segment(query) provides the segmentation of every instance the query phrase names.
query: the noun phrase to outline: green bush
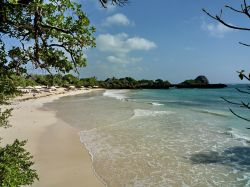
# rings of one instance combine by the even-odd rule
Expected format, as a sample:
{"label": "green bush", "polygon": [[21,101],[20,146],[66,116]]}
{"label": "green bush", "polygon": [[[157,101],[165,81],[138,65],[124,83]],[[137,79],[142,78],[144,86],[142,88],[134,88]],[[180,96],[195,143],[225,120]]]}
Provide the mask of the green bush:
{"label": "green bush", "polygon": [[22,185],[28,185],[33,184],[34,180],[38,179],[38,176],[35,170],[30,167],[34,164],[31,160],[33,157],[23,148],[26,142],[27,141],[23,141],[15,140],[14,143],[5,147],[0,147],[0,186],[5,187],[14,187]]}

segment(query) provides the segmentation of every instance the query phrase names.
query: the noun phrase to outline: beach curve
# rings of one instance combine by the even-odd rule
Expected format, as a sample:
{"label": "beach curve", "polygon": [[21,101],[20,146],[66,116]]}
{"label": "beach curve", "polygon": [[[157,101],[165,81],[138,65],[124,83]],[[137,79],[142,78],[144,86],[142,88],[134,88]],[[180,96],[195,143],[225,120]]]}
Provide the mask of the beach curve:
{"label": "beach curve", "polygon": [[34,157],[33,159],[35,163],[33,167],[37,170],[39,177],[39,181],[37,181],[32,185],[33,187],[48,186],[87,186],[95,187],[104,186],[100,180],[96,177],[92,167],[92,163],[91,158],[87,150],[81,142],[80,142],[78,130],[70,126],[70,125],[56,117],[56,111],[47,111],[42,108],[43,105],[65,96],[87,93],[94,89],[86,90],[80,89],[82,90],[75,90],[59,93],[47,95],[42,95],[33,99],[26,96],[19,97],[14,100],[11,106],[14,110],[10,119],[11,128],[5,129],[0,129],[1,136],[3,139],[0,144],[4,145],[12,143],[16,138],[20,140],[28,140],[26,148]]}

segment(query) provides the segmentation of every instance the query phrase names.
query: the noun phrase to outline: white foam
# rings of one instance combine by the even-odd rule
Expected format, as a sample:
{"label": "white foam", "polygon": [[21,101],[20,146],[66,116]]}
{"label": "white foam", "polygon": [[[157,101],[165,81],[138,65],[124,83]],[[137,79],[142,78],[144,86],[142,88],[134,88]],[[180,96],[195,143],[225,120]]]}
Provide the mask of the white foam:
{"label": "white foam", "polygon": [[139,109],[135,109],[134,112],[134,116],[132,117],[140,117],[151,116],[155,117],[153,116],[163,115],[167,115],[175,113],[171,111],[161,111],[147,110]]}
{"label": "white foam", "polygon": [[246,135],[240,132],[236,129],[232,128],[232,129],[228,131],[225,133],[223,133],[231,136],[231,137],[240,141],[245,145],[249,145],[248,144],[250,141],[250,137],[249,137]]}
{"label": "white foam", "polygon": [[[84,145],[88,152],[91,157],[92,163],[92,168],[96,177],[103,183],[105,187],[107,187],[107,185],[102,177],[99,175],[98,174],[93,166],[94,158],[95,154],[97,154],[95,150],[94,148],[93,150],[93,146],[91,146],[90,142],[94,140],[93,139],[97,138],[93,135],[88,136],[86,132],[88,131],[80,131],[79,134],[80,138],[80,142]],[[95,130],[94,128],[93,130]]]}
{"label": "white foam", "polygon": [[119,100],[123,100],[127,98],[125,95],[126,92],[127,94],[128,90],[106,90],[103,94],[103,96],[114,98],[118,99]]}
{"label": "white foam", "polygon": [[160,106],[165,105],[160,103],[155,102],[151,102],[153,103],[149,103],[152,104],[154,106]]}
{"label": "white foam", "polygon": [[199,104],[197,102],[186,100],[168,100],[165,102],[172,103],[186,103],[195,104]]}
{"label": "white foam", "polygon": [[230,116],[230,113],[229,112],[225,112],[217,110],[213,110],[201,109],[192,109],[193,111],[201,113],[213,115],[217,116],[226,117]]}
{"label": "white foam", "polygon": [[250,179],[250,173],[249,172],[245,174],[244,174],[243,178],[248,180],[244,187],[249,187],[250,186],[250,182],[249,177]]}

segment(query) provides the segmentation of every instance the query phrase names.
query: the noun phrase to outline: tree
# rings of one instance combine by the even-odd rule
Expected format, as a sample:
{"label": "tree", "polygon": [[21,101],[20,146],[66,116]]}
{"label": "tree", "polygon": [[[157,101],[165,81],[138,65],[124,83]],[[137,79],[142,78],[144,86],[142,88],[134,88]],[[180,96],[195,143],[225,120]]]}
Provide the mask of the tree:
{"label": "tree", "polygon": [[[114,5],[122,6],[126,5],[129,1],[130,0],[99,0],[99,1],[104,8],[107,8],[107,5],[110,3]],[[29,3],[36,1],[34,0],[8,0],[10,1],[6,0],[1,0],[0,3],[0,5],[3,7],[7,2],[8,4],[8,2],[17,4],[26,5],[31,4]]]}
{"label": "tree", "polygon": [[30,160],[33,158],[23,147],[27,141],[23,141],[15,140],[13,144],[5,146],[6,147],[0,147],[0,185],[4,187],[15,186],[25,185],[29,185],[33,183],[35,179],[38,179],[38,176],[35,170],[30,168],[33,164],[34,163]]}
{"label": "tree", "polygon": [[128,0],[99,0],[102,5],[102,6],[106,8],[108,3],[110,2],[110,3],[114,5],[115,4],[121,6],[123,6],[127,4],[128,2]]}
{"label": "tree", "polygon": [[[95,28],[91,26],[89,20],[82,10],[80,5],[70,0],[0,0],[0,107],[0,127],[9,127],[8,118],[11,114],[11,109],[2,111],[2,104],[8,104],[8,99],[18,94],[16,82],[15,78],[20,75],[27,74],[26,64],[31,63],[35,68],[46,69],[51,75],[51,70],[63,73],[67,73],[73,70],[77,72],[77,68],[86,66],[86,59],[84,55],[84,49],[88,47],[95,47],[95,43],[93,35]],[[12,144],[4,147],[0,147],[0,186],[16,186],[32,184],[38,177],[37,172],[30,167],[33,165],[31,154],[23,148],[26,142],[17,140]],[[116,4],[123,7],[129,0],[99,0],[103,7],[107,7],[108,3]],[[11,48],[5,46],[6,38],[11,38],[16,40],[17,44]],[[48,76],[45,80],[40,80],[47,83],[51,81]],[[52,82],[56,81],[62,83],[56,79],[52,76]]]}
{"label": "tree", "polygon": [[[51,73],[51,70],[65,73],[73,70],[77,71],[77,67],[83,67],[87,64],[84,56],[83,49],[87,47],[94,47],[95,45],[93,34],[95,32],[95,28],[91,26],[87,17],[81,9],[80,5],[70,0],[50,0],[46,1],[42,0],[0,0],[0,102],[1,106],[0,115],[0,127],[9,127],[8,118],[11,114],[11,109],[5,110],[2,109],[3,104],[8,104],[8,99],[18,94],[15,77],[22,74],[27,73],[26,66],[29,62],[37,68],[45,69]],[[25,141],[16,140],[13,144],[7,145],[4,147],[0,147],[0,186],[16,186],[32,184],[38,177],[36,171],[31,168],[33,164],[31,154],[24,149]],[[11,38],[16,40],[17,44],[11,48],[5,46],[6,38]]]}
{"label": "tree", "polygon": [[[12,97],[17,91],[13,82],[10,77],[11,77],[12,71],[10,70],[6,70],[8,67],[5,65],[7,62],[5,50],[3,43],[0,42],[0,83],[0,106],[8,104],[8,99]],[[5,127],[5,128],[9,126],[8,124],[8,120],[7,120],[10,115],[11,110],[6,110],[4,111],[0,109],[0,127]]]}
{"label": "tree", "polygon": [[8,51],[8,55],[11,59],[11,63],[17,67],[22,67],[30,62],[36,66],[34,67],[45,69],[50,72],[52,68],[61,72],[68,72],[71,70],[77,70],[76,67],[84,67],[86,64],[86,59],[83,53],[83,49],[87,47],[93,47],[95,46],[93,34],[95,32],[95,28],[90,26],[90,23],[87,17],[82,11],[80,5],[69,0],[52,0],[48,1],[40,0],[35,0],[24,4],[18,0],[16,4],[2,0],[2,5],[0,9],[1,14],[0,31],[2,35],[17,39],[20,43],[20,45],[14,47]]}
{"label": "tree", "polygon": [[[0,186],[19,186],[21,185],[32,184],[38,177],[35,170],[32,169],[33,162],[31,161],[32,157],[29,152],[26,151],[23,147],[26,142],[22,141],[14,140],[16,141],[12,144],[4,147],[0,147]],[[9,99],[19,93],[16,89],[15,81],[11,78],[14,73],[14,69],[7,65],[7,60],[5,50],[3,43],[0,43],[0,101],[0,105],[8,104],[8,99]],[[4,110],[4,111],[0,109],[0,126],[5,128],[9,127],[8,118],[11,114],[11,109]]]}
{"label": "tree", "polygon": [[[90,26],[90,23],[87,17],[82,11],[80,5],[70,0],[52,0],[48,1],[40,0],[0,0],[0,41],[3,35],[7,36],[11,38],[15,38],[21,43],[18,47],[16,46],[9,50],[8,54],[12,61],[11,61],[17,68],[31,62],[38,68],[46,69],[48,72],[52,68],[62,72],[68,72],[73,69],[77,71],[77,67],[84,67],[86,64],[86,59],[83,54],[83,47],[95,47],[93,32],[95,32],[95,28]],[[108,3],[124,6],[129,0],[99,0],[103,7],[107,7]],[[24,71],[26,69],[18,69]]]}
{"label": "tree", "polygon": [[[204,9],[202,9],[208,16],[222,24],[227,27],[233,29],[246,31],[250,31],[250,27],[241,26],[237,26],[237,24],[233,24],[226,21],[223,17],[223,9],[221,9],[220,14],[212,15],[211,13]],[[247,1],[248,0],[243,0],[240,7],[242,8],[238,9],[229,5],[225,5],[225,8],[233,12],[243,16],[247,18],[248,19],[250,19],[250,6]],[[250,103],[244,101],[234,102],[233,102],[223,97],[222,98],[222,99],[231,104],[239,106],[245,109],[250,110]],[[236,72],[239,74],[239,78],[242,80],[245,79],[249,81],[250,81],[250,74],[246,75],[244,71],[245,70],[243,70]],[[250,122],[250,119],[239,114],[234,111],[233,109],[229,108],[230,111],[236,116],[246,121]],[[241,90],[243,89],[236,88],[237,91],[244,94],[250,94],[249,90],[250,88],[249,86],[246,90]],[[249,47],[250,47],[250,45],[244,42],[239,42],[239,44]]]}

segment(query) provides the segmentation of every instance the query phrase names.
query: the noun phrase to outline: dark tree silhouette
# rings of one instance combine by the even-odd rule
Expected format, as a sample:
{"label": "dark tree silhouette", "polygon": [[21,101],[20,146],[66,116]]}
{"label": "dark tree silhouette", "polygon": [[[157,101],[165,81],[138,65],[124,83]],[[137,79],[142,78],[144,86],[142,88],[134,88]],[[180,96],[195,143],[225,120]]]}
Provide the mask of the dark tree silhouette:
{"label": "dark tree silhouette", "polygon": [[[241,30],[250,31],[250,27],[241,26],[237,26],[237,24],[232,24],[227,22],[223,17],[223,9],[221,9],[220,14],[213,15],[205,9],[202,9],[208,16],[219,22],[225,26],[230,28],[232,29]],[[249,6],[246,0],[243,0],[243,3],[241,5],[241,9],[237,9],[229,5],[225,5],[225,8],[230,10],[234,12],[242,15],[250,19],[250,4]],[[243,42],[238,42],[241,44],[246,46],[250,46],[250,45]]]}
{"label": "dark tree silhouette", "polygon": [[[108,4],[109,3],[110,3],[114,5],[124,6],[125,5],[128,3],[128,0],[98,0],[101,4],[102,6],[106,8]],[[17,4],[27,5],[28,4],[33,1],[35,0],[17,0],[17,2],[16,0]],[[12,0],[0,0],[0,7],[2,7],[7,4],[12,2],[10,1]]]}
{"label": "dark tree silhouette", "polygon": [[[230,23],[223,18],[223,9],[221,9],[220,13],[214,15],[205,9],[202,9],[208,16],[222,24],[227,27],[233,29],[245,31],[250,31],[250,27],[243,26],[236,24],[234,24]],[[243,0],[241,4],[240,5],[240,9],[238,9],[234,7],[229,5],[225,5],[225,9],[227,9],[235,13],[242,15],[242,16],[247,18],[250,19],[250,6],[247,0]],[[222,98],[223,100],[233,105],[236,105],[248,110],[250,110],[250,103],[245,101],[233,102],[223,97]],[[246,75],[244,70],[240,70],[242,71],[237,71],[241,80],[245,79],[249,81],[250,81],[250,74]],[[250,118],[245,117],[240,114],[236,113],[233,109],[229,108],[230,112],[239,118],[244,120],[250,122]],[[246,94],[250,94],[250,87],[247,87],[246,90],[244,90],[237,88],[236,89],[239,93]],[[250,47],[250,44],[248,44],[244,42],[239,42],[239,44],[249,47]]]}
{"label": "dark tree silhouette", "polygon": [[110,3],[114,5],[123,6],[127,4],[128,2],[128,0],[99,0],[102,5],[102,6],[106,8],[108,3]]}

